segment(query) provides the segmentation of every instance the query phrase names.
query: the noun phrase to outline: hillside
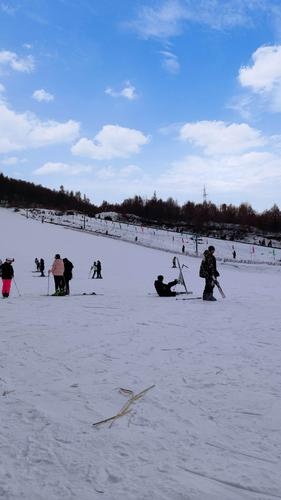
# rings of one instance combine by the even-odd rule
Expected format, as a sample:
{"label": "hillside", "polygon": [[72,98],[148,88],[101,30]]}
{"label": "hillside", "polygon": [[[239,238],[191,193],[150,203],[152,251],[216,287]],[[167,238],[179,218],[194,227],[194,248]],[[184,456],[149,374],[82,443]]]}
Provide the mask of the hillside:
{"label": "hillside", "polygon": [[[192,300],[161,299],[154,294],[153,281],[160,272],[168,280],[175,278],[178,271],[171,268],[172,253],[164,251],[168,233],[159,233],[159,250],[114,238],[95,235],[27,218],[7,209],[0,209],[0,228],[6,236],[1,242],[1,257],[13,256],[18,293],[14,282],[11,297],[1,301],[0,364],[1,409],[2,420],[0,431],[1,448],[6,457],[2,464],[0,491],[3,498],[18,500],[61,499],[152,500],[269,500],[281,497],[280,464],[281,448],[279,388],[281,384],[280,361],[281,341],[279,327],[280,266],[219,261],[220,281],[228,297],[214,303]],[[47,268],[58,251],[75,264],[70,297],[47,297],[48,278],[38,278],[34,270],[34,257],[45,257]],[[182,255],[185,278],[195,297],[201,295],[203,284],[198,276],[199,258]],[[153,386],[148,392],[130,406],[130,412],[114,421],[96,427],[91,424],[118,413],[130,396],[119,388],[138,392]],[[87,279],[92,260],[99,258],[102,263],[103,280]],[[216,241],[217,254],[223,259],[226,242]],[[102,295],[80,296],[75,294],[93,290]]]}

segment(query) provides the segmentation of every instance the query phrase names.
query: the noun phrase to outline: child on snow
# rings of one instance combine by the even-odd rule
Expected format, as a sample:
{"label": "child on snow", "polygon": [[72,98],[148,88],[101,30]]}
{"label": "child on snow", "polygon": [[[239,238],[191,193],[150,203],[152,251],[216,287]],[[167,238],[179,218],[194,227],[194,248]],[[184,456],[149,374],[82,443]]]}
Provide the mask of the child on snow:
{"label": "child on snow", "polygon": [[3,298],[8,298],[10,293],[11,288],[12,280],[14,276],[14,272],[13,268],[12,263],[15,260],[12,258],[6,258],[6,261],[2,264],[1,268],[2,276],[2,294]]}

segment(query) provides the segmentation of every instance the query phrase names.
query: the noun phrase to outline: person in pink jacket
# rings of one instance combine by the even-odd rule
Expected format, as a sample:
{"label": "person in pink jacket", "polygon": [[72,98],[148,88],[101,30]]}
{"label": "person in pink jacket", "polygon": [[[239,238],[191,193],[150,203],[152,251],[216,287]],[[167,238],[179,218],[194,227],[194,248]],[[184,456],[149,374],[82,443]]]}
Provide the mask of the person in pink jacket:
{"label": "person in pink jacket", "polygon": [[64,263],[59,254],[56,254],[51,268],[48,273],[52,273],[54,277],[55,287],[55,295],[63,295],[64,293],[65,286],[64,277]]}

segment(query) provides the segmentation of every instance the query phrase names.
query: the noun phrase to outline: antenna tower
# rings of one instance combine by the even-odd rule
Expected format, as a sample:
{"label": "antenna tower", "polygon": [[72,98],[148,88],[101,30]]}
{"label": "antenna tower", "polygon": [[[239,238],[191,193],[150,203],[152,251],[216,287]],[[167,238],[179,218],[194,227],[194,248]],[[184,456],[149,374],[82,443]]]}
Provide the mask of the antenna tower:
{"label": "antenna tower", "polygon": [[207,194],[205,185],[204,184],[203,193],[203,203],[207,203]]}

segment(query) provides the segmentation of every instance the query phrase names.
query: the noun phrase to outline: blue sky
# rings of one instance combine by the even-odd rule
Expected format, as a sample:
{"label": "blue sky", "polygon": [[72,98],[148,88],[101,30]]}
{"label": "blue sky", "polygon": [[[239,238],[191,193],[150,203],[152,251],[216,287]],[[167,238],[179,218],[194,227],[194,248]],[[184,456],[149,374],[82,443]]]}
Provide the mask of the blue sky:
{"label": "blue sky", "polygon": [[215,204],[248,202],[260,212],[276,203],[281,207],[281,3],[277,0],[0,0],[0,170],[6,175],[23,179],[58,189],[62,184],[66,189],[84,192],[94,203],[121,201],[136,194],[151,198],[154,192],[165,199],[170,196],[182,203],[188,200],[201,202],[204,184],[209,198]]}

